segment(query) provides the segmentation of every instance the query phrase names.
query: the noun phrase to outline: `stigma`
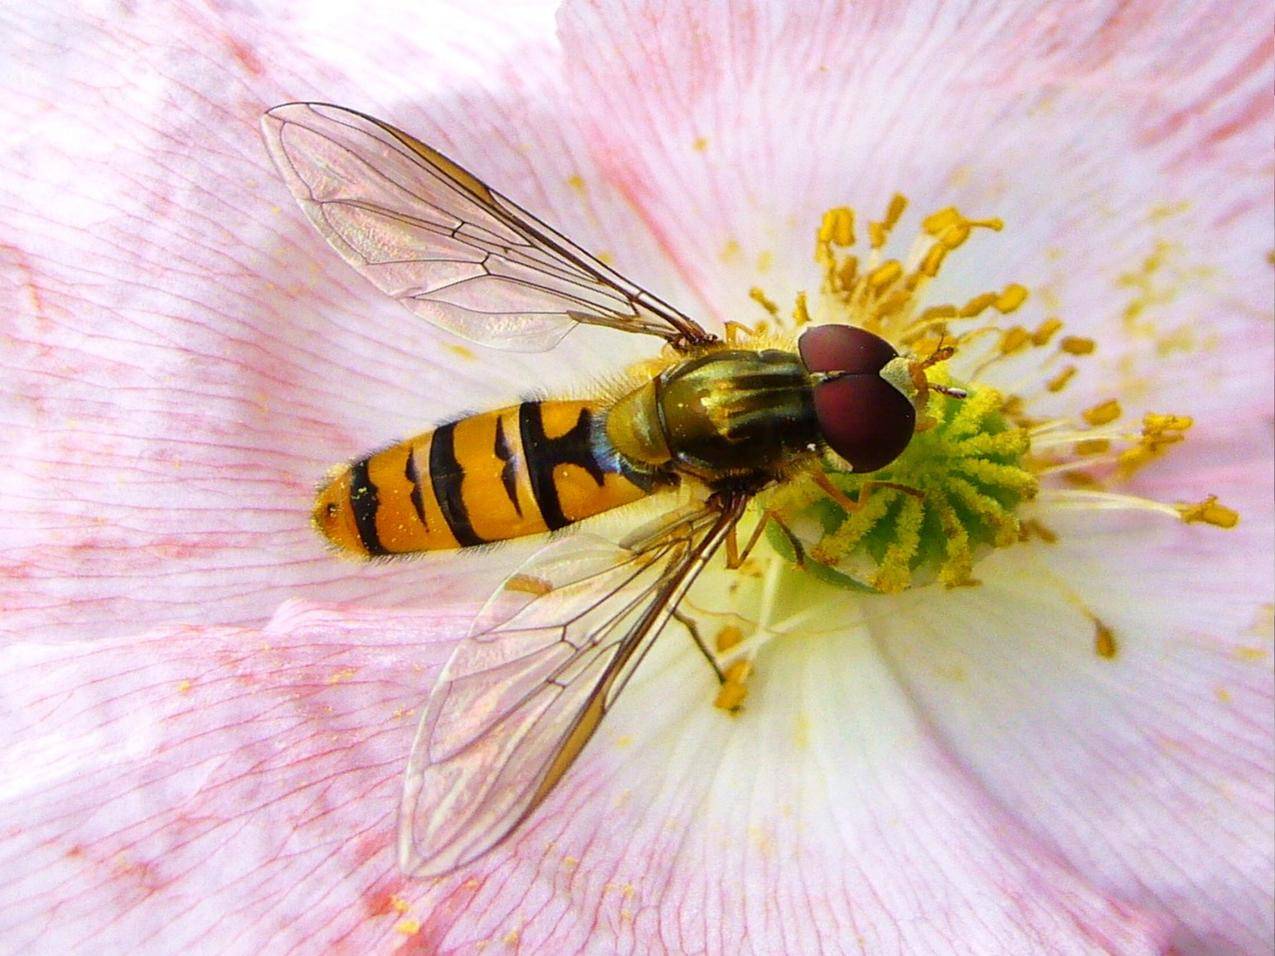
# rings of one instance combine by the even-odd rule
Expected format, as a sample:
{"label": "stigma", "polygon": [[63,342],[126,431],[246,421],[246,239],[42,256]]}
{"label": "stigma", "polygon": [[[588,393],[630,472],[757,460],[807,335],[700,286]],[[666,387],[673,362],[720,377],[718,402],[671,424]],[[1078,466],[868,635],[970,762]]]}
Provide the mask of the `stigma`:
{"label": "stigma", "polygon": [[[868,222],[861,238],[853,210],[842,207],[826,212],[815,235],[815,260],[822,272],[817,297],[798,294],[791,316],[791,333],[815,321],[848,323],[883,337],[897,349],[901,357],[880,373],[916,406],[916,430],[904,453],[883,469],[862,475],[830,452],[763,495],[761,505],[801,542],[805,553],[797,553],[788,535],[768,532],[775,550],[824,581],[862,591],[893,593],[935,581],[947,587],[974,586],[977,561],[995,549],[1057,540],[1047,523],[1050,508],[1134,509],[1184,522],[1232,528],[1240,516],[1211,496],[1200,502],[1161,502],[1126,493],[1122,486],[1132,475],[1182,443],[1194,422],[1183,414],[1148,411],[1130,425],[1118,393],[1064,416],[1033,414],[1033,405],[1068,388],[1100,345],[1091,338],[1067,334],[1063,318],[1050,315],[1028,326],[1014,320],[1030,298],[1027,287],[1013,282],[960,302],[934,302],[928,288],[975,234],[1002,232],[999,218],[971,219],[952,206],[924,217],[908,251],[893,257],[894,233],[908,206],[905,198],[896,194],[880,219]],[[750,293],[769,315],[760,325],[782,332],[789,322],[762,289]]]}

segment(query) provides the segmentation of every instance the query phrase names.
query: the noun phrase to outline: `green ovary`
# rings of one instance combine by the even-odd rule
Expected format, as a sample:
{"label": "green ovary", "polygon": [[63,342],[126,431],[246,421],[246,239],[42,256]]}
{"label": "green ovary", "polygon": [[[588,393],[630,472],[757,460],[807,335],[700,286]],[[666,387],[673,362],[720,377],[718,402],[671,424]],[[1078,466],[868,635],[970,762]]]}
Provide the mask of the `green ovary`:
{"label": "green ovary", "polygon": [[[1030,444],[1025,430],[1010,423],[1002,412],[1002,397],[992,388],[972,386],[966,399],[955,399],[932,392],[926,412],[937,424],[915,434],[904,454],[885,469],[859,476],[824,460],[822,467],[831,483],[862,505],[849,513],[806,475],[774,489],[763,503],[804,543],[804,569],[824,580],[854,589],[893,593],[936,579],[950,587],[974,583],[970,573],[978,553],[1019,541],[1018,505],[1036,494],[1038,482],[1024,464]],[[772,545],[786,558],[796,559],[790,540],[773,522],[767,532]],[[938,367],[930,372],[931,381],[944,383],[945,377]]]}

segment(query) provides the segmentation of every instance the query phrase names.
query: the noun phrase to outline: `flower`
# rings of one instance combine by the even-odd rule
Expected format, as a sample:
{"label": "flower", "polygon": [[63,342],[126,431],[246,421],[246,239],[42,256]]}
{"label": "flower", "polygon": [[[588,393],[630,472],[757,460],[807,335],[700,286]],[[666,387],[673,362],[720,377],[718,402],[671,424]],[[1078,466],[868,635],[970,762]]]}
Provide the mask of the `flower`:
{"label": "flower", "polygon": [[[499,29],[461,9],[262,11],[146,7],[100,19],[54,8],[8,17],[3,219],[9,325],[4,410],[15,438],[5,484],[4,788],[0,936],[12,950],[422,951],[1108,951],[1255,952],[1271,946],[1270,52],[1255,10],[1203,4],[1184,17],[1149,6],[1065,6],[648,4],[503,9]],[[1034,333],[1054,314],[1096,349],[1060,391],[1026,368],[1032,420],[1110,409],[1194,417],[1186,442],[1117,484],[1119,493],[1172,504],[1218,498],[1241,516],[1230,531],[1136,511],[1013,511],[1045,532],[970,556],[974,587],[913,587],[866,598],[806,573],[757,618],[783,634],[758,650],[737,717],[709,705],[715,683],[686,642],[666,634],[574,769],[522,832],[472,868],[432,881],[410,881],[394,867],[392,817],[414,712],[476,604],[530,543],[461,559],[360,567],[333,562],[305,527],[312,486],[330,463],[451,413],[506,401],[529,381],[566,389],[640,356],[639,343],[580,332],[551,358],[484,357],[407,317],[354,278],[290,207],[255,135],[261,108],[308,94],[369,109],[439,146],[645,286],[711,321],[766,319],[750,288],[785,309],[824,278],[809,245],[826,211],[851,203],[871,217],[901,191],[921,215],[951,207],[1004,220],[1003,232],[970,238],[929,287],[925,307],[1020,283],[1032,294],[1011,320]]]}

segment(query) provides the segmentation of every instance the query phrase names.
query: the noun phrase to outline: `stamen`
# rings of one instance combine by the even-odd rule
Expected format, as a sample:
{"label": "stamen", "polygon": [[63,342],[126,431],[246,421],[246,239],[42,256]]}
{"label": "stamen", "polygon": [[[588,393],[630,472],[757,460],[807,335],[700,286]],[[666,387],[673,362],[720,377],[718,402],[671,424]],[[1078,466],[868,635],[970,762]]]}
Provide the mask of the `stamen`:
{"label": "stamen", "polygon": [[756,302],[771,316],[777,318],[779,315],[779,308],[775,302],[767,296],[761,288],[755,286],[749,289],[749,295],[752,300]]}
{"label": "stamen", "polygon": [[1115,399],[1111,399],[1083,411],[1082,416],[1087,423],[1092,426],[1098,426],[1107,424],[1119,418],[1122,412],[1119,402]]}
{"label": "stamen", "polygon": [[[968,320],[1013,314],[1029,300],[1029,289],[1014,282],[961,303],[923,301],[926,288],[976,230],[1003,230],[999,218],[971,219],[952,206],[925,217],[913,247],[901,258],[887,253],[908,201],[896,194],[880,219],[868,222],[866,247],[857,245],[854,211],[844,207],[826,212],[816,234],[815,258],[821,269],[825,313],[892,340],[901,356],[881,373],[917,406],[917,428],[904,454],[878,472],[859,476],[831,453],[817,467],[766,492],[761,506],[775,513],[806,548],[805,571],[843,587],[892,593],[934,579],[949,587],[974,584],[973,567],[981,553],[1027,541],[1052,543],[1058,536],[1038,519],[1019,520],[1019,506],[1033,497],[1050,506],[1094,510],[1135,509],[1222,528],[1234,527],[1239,516],[1212,497],[1195,504],[1168,504],[1115,491],[1108,487],[1181,442],[1193,422],[1183,415],[1148,413],[1138,429],[1121,422],[1123,403],[1115,396],[1068,416],[1034,420],[1027,412],[1031,398],[1062,392],[1079,372],[1075,362],[1052,368],[1061,358],[1083,359],[1097,351],[1093,338],[1063,334],[1064,320],[1056,315],[1009,326],[986,319],[972,328]],[[982,379],[991,369],[1012,366],[1017,380],[1011,393],[991,388]],[[793,327],[812,321],[804,293],[792,307]],[[778,323],[780,309],[758,288],[749,294]],[[791,555],[792,546],[768,524],[767,533],[778,552]],[[1095,648],[1114,652],[1114,637],[1103,638],[1099,621]],[[1053,478],[1062,485],[1041,490],[1042,478]]]}
{"label": "stamen", "polygon": [[1204,501],[1194,504],[1179,504],[1175,506],[1182,520],[1187,523],[1204,523],[1225,529],[1235,528],[1239,521],[1239,514],[1234,510],[1218,503],[1216,496],[1210,495]]}
{"label": "stamen", "polygon": [[1066,336],[1060,342],[1060,349],[1065,353],[1078,356],[1091,354],[1095,351],[1096,343],[1091,339],[1082,337],[1070,336]]}

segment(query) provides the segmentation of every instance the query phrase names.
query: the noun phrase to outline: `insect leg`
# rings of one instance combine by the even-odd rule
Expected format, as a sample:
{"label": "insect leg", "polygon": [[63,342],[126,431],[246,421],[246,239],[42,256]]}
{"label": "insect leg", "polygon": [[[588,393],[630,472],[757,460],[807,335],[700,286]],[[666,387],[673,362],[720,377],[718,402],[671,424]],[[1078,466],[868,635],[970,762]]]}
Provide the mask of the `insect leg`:
{"label": "insect leg", "polygon": [[800,567],[804,567],[805,557],[804,547],[796,536],[787,526],[775,511],[767,509],[762,515],[741,552],[734,546],[733,538],[727,540],[727,567],[731,569],[740,568],[758,542],[767,523],[774,522],[786,536],[794,551],[795,563]]}
{"label": "insect leg", "polygon": [[685,627],[693,640],[713,670],[720,685],[726,681],[726,675],[721,669],[712,653],[702,639],[695,621],[676,609],[672,611],[671,616]]}
{"label": "insect leg", "polygon": [[848,513],[854,513],[862,509],[867,503],[872,490],[876,488],[890,488],[923,500],[925,496],[923,492],[913,487],[894,482],[869,480],[859,487],[857,497],[853,499],[829,480],[823,471],[815,471],[813,480],[818,487]]}

